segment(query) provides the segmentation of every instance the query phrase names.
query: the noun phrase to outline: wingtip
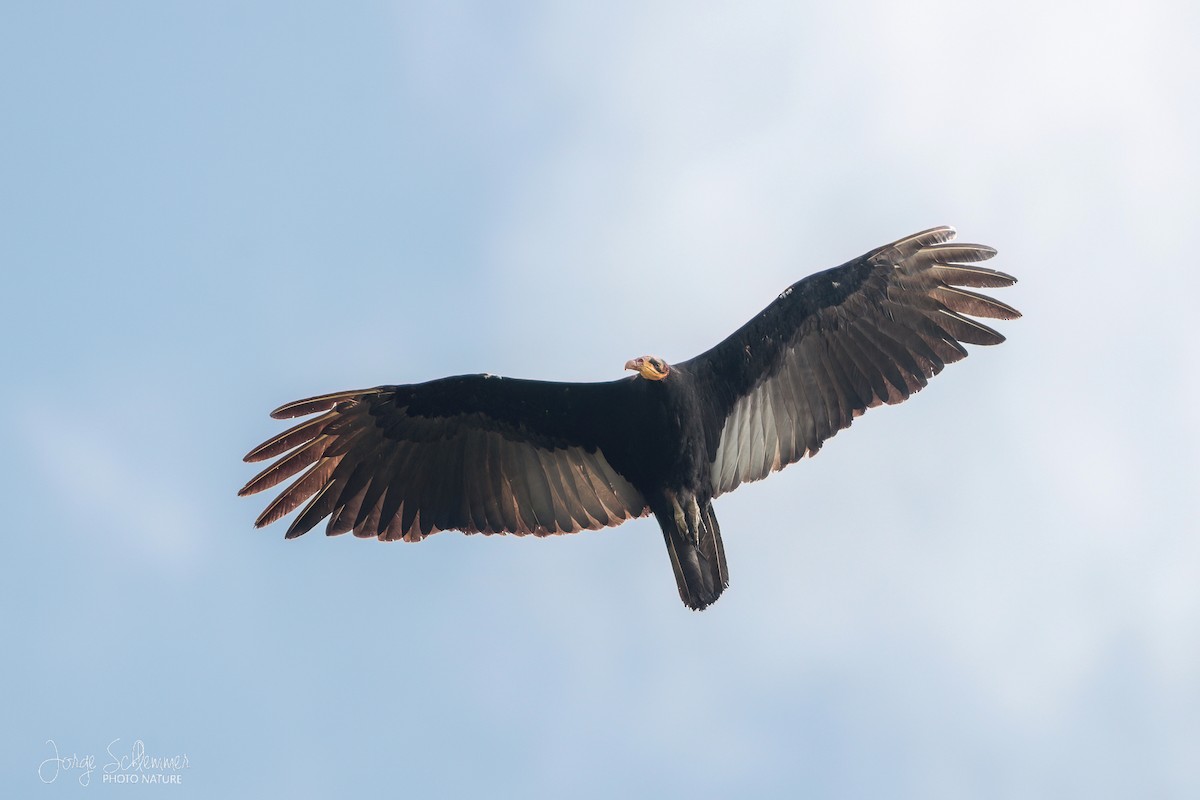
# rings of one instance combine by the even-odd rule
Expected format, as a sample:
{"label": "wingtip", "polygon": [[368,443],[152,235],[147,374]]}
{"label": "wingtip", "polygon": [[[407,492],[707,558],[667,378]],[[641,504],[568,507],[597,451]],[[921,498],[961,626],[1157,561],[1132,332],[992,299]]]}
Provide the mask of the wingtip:
{"label": "wingtip", "polygon": [[303,404],[311,402],[311,400],[302,400],[285,404],[271,411],[269,415],[272,419],[279,420],[288,419],[304,415],[293,410]]}
{"label": "wingtip", "polygon": [[956,243],[953,245],[961,248],[968,248],[975,251],[979,256],[973,260],[981,262],[990,260],[998,255],[998,250],[992,246],[976,243]]}
{"label": "wingtip", "polygon": [[291,402],[278,407],[270,413],[272,419],[288,419],[330,410],[339,403],[346,400],[357,400],[367,396],[385,393],[392,387],[381,386],[370,389],[350,390],[311,397]]}
{"label": "wingtip", "polygon": [[257,463],[268,459],[277,454],[268,449],[278,441],[279,437],[277,436],[257,446],[242,457],[243,463]]}
{"label": "wingtip", "polygon": [[996,278],[1006,281],[1007,283],[1001,286],[995,288],[1003,288],[1003,286],[1009,286],[1017,284],[1019,279],[1007,273],[996,271],[995,274]]}
{"label": "wingtip", "polygon": [[931,236],[936,236],[938,241],[945,242],[954,241],[958,234],[957,228],[953,225],[946,224],[931,229],[926,233]]}
{"label": "wingtip", "polygon": [[333,394],[316,396],[290,402],[280,406],[270,412],[270,418],[278,420],[289,419],[307,415],[327,410],[335,405],[340,399],[358,393],[350,392],[344,392]]}

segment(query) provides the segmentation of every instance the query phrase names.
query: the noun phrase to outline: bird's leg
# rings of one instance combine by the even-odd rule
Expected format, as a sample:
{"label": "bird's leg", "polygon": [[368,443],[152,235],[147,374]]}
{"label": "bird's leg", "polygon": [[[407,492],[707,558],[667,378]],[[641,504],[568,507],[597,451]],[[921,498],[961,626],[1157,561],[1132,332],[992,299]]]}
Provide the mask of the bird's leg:
{"label": "bird's leg", "polygon": [[694,544],[698,544],[701,536],[702,516],[701,511],[694,494],[689,493],[681,504],[679,495],[672,492],[667,492],[667,496],[670,503],[676,526],[679,531],[686,531],[689,540]]}

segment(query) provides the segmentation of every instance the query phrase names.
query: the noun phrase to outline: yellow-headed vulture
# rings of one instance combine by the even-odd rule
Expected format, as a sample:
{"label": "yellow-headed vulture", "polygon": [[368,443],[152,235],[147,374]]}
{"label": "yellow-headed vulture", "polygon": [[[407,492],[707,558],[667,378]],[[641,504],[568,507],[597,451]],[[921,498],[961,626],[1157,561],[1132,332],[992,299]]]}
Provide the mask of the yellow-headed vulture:
{"label": "yellow-headed vulture", "polygon": [[681,598],[692,609],[704,609],[729,585],[726,561],[712,500],[819,450],[822,444],[870,406],[900,403],[948,364],[967,356],[963,344],[994,345],[1004,337],[970,317],[1010,319],[1020,316],[1014,308],[966,288],[1001,287],[1015,283],[1014,277],[976,265],[996,254],[989,246],[953,243],[954,229],[942,226],[909,237],[795,283],[748,323],[709,351],[675,365],[649,355],[625,363],[637,375],[602,383],[557,383],[474,375],[330,394],[286,404],[271,413],[276,419],[311,417],[251,450],[245,461],[276,460],[239,492],[246,496],[293,480],[255,521],[261,528],[301,507],[285,536],[297,538],[328,517],[327,533],[416,542],[439,530],[546,535],[601,528],[653,513],[662,529]]}

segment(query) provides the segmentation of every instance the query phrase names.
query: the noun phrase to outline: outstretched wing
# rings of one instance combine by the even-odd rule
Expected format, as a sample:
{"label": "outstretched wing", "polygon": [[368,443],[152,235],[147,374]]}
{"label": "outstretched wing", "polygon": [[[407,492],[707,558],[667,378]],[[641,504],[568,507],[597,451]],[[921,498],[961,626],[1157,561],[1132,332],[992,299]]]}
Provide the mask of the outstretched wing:
{"label": "outstretched wing", "polygon": [[248,462],[278,459],[241,489],[241,496],[263,491],[296,477],[256,520],[256,527],[270,524],[305,504],[285,534],[289,539],[304,534],[328,516],[327,533],[415,541],[440,530],[547,535],[606,527],[649,513],[644,498],[608,461],[602,448],[607,431],[599,423],[620,399],[622,381],[603,384],[552,383],[473,375],[404,386],[389,386],[325,395],[285,405],[271,414],[278,419],[320,414],[264,442],[245,457]]}
{"label": "outstretched wing", "polygon": [[954,228],[940,227],[913,235],[832,269],[815,274],[792,285],[761,313],[714,348],[679,366],[692,371],[709,406],[707,432],[714,497],[817,452],[823,443],[871,406],[902,402],[948,364],[968,355],[962,344],[992,345],[1005,341],[1002,335],[969,317],[1012,319],[1021,315],[1010,306],[962,287],[1002,287],[1015,283],[1014,277],[974,265],[995,255],[992,247],[954,243]]}

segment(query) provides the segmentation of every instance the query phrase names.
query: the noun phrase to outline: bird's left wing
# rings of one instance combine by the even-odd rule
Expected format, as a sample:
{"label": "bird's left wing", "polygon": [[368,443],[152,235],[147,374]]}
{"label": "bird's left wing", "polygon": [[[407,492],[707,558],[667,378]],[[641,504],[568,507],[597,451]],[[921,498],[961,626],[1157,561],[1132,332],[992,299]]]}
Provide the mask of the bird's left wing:
{"label": "bird's left wing", "polygon": [[328,535],[353,531],[357,536],[414,541],[440,530],[547,535],[611,526],[648,513],[643,496],[609,463],[602,448],[614,432],[602,424],[619,404],[623,382],[587,384],[555,383],[473,375],[404,386],[387,386],[320,396],[284,405],[271,414],[278,419],[318,414],[263,443],[244,458],[250,462],[278,459],[242,488],[241,496],[262,491],[296,477],[256,520],[256,527],[270,524],[305,504],[286,534],[289,539],[304,534],[328,516]]}
{"label": "bird's left wing", "polygon": [[769,307],[717,346],[680,366],[693,374],[707,407],[706,427],[714,497],[745,482],[757,480],[820,449],[822,443],[871,406],[900,403],[948,364],[967,356],[963,344],[993,345],[1005,341],[1002,335],[969,317],[1011,319],[1021,316],[1013,307],[962,287],[1002,287],[1016,282],[1011,276],[976,265],[996,254],[989,246],[954,243],[954,228],[942,227],[915,234],[838,267],[805,278],[784,291]]}

